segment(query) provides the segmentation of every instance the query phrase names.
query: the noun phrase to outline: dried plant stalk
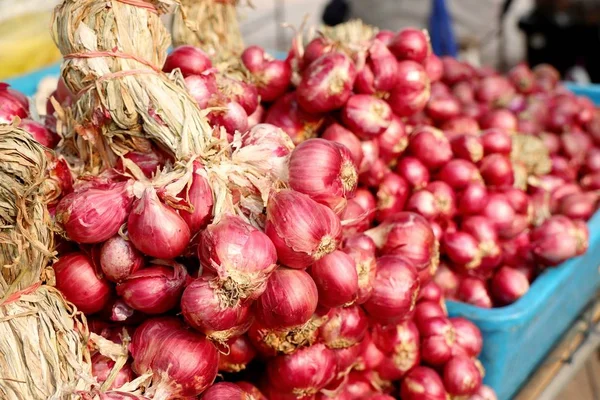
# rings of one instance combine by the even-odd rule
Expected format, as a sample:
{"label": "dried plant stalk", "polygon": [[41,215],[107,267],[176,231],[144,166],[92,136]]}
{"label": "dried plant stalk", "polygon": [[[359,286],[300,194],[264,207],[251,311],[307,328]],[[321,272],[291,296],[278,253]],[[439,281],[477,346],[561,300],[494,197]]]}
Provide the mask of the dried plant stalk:
{"label": "dried plant stalk", "polygon": [[542,140],[536,136],[520,134],[512,135],[512,144],[511,159],[513,162],[522,164],[526,169],[528,175],[543,175],[549,173],[551,169],[551,162],[548,151]]}
{"label": "dried plant stalk", "polygon": [[90,390],[92,384],[90,355],[86,344],[88,332],[84,317],[75,311],[71,305],[66,302],[58,290],[46,285],[21,293],[19,298],[0,306],[0,398],[7,400],[59,400],[75,398],[74,392]]}
{"label": "dried plant stalk", "polygon": [[166,56],[171,37],[158,16],[175,2],[171,0],[155,0],[151,2],[127,0],[66,0],[54,10],[53,37],[64,57],[61,74],[70,90],[79,95],[76,104],[61,117],[71,121],[64,135],[66,146],[77,153],[87,165],[88,170],[100,169],[104,166],[113,166],[119,156],[131,151],[148,151],[152,141],[178,159],[203,154],[211,142],[212,131],[203,113],[185,89],[180,75],[167,76],[160,71]]}
{"label": "dried plant stalk", "polygon": [[13,125],[0,125],[0,301],[9,294],[26,288],[39,281],[43,270],[52,254],[52,233],[50,227],[50,220],[45,203],[45,183],[47,162],[46,154],[49,150],[45,148],[33,139],[29,133]]}
{"label": "dried plant stalk", "polygon": [[233,55],[240,55],[244,48],[244,44],[240,30],[236,6],[239,1],[217,0],[181,0],[180,8],[174,16],[172,32],[174,46],[191,45],[199,47],[208,53],[213,60],[227,59]]}

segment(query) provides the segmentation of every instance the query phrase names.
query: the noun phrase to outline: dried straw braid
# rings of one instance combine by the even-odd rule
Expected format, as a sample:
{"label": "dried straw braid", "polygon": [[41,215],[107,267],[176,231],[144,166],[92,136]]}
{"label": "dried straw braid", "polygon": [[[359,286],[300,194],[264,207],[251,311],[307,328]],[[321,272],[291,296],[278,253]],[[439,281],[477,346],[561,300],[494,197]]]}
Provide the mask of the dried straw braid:
{"label": "dried straw braid", "polygon": [[50,220],[45,203],[45,184],[47,162],[46,153],[50,151],[34,140],[28,132],[16,127],[17,122],[13,125],[0,125],[0,302],[11,293],[25,289],[38,281],[52,254],[52,233],[50,227]]}
{"label": "dried straw braid", "polygon": [[178,159],[186,159],[193,155],[203,155],[210,145],[212,131],[203,113],[185,89],[181,75],[168,76],[160,72],[171,40],[158,15],[176,2],[172,0],[156,0],[149,2],[138,0],[65,0],[55,9],[53,28],[54,39],[64,57],[61,74],[70,90],[79,95],[76,104],[61,116],[70,122],[65,134],[65,146],[76,152],[91,170],[114,165],[119,156],[131,151],[148,151],[152,142],[158,145]]}
{"label": "dried straw braid", "polygon": [[245,47],[240,30],[236,6],[239,1],[199,0],[181,0],[181,6],[174,16],[172,29],[173,41],[174,46],[191,45],[199,47],[208,53],[213,60],[227,59],[233,55],[239,56]]}
{"label": "dried straw braid", "polygon": [[25,291],[17,294],[0,305],[0,398],[4,400],[52,400],[79,399],[75,392],[89,390],[92,386],[90,355],[86,344],[88,333],[84,315],[76,312],[72,306],[66,302],[58,290],[50,286],[36,284]]}

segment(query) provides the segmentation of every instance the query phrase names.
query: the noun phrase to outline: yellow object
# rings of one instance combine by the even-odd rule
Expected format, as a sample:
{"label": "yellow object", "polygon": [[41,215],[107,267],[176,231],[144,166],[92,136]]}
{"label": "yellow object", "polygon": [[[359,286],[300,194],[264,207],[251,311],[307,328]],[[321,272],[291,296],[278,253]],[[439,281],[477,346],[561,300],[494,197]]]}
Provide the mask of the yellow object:
{"label": "yellow object", "polygon": [[0,80],[19,75],[44,67],[58,61],[61,56],[52,39],[50,33],[51,11],[23,15],[0,22]]}

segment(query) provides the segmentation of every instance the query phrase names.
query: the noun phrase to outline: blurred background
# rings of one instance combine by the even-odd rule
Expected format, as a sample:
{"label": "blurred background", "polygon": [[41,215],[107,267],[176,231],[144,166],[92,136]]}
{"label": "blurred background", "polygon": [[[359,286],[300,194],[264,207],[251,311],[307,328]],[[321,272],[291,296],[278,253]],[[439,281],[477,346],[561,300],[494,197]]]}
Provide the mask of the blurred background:
{"label": "blurred background", "polygon": [[[293,31],[280,25],[285,22],[297,27],[304,21],[314,26],[324,22],[333,25],[355,17],[383,29],[398,30],[409,25],[430,28],[441,21],[433,16],[440,5],[447,11],[450,30],[461,58],[480,65],[489,65],[504,70],[522,61],[534,65],[545,62],[554,65],[566,78],[583,82],[600,82],[600,4],[600,0],[252,0],[252,7],[244,6],[239,9],[243,33],[247,44],[257,44],[272,50],[286,50]],[[24,73],[58,61],[59,55],[49,35],[51,11],[59,0],[0,0],[0,79]],[[167,15],[164,22],[170,23]]]}

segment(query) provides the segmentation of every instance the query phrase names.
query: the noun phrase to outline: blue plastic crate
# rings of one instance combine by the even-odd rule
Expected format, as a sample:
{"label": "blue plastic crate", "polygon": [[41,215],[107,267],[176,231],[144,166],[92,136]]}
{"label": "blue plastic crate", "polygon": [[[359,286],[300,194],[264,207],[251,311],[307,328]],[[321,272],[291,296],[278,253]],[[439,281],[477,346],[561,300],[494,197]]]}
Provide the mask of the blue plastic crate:
{"label": "blue plastic crate", "polygon": [[[496,391],[500,400],[507,400],[512,398],[558,340],[583,310],[600,286],[600,211],[588,223],[590,234],[589,250],[585,255],[569,261],[557,267],[549,269],[534,282],[526,295],[510,306],[493,309],[484,309],[461,303],[448,301],[448,310],[451,316],[461,316],[473,321],[482,331],[484,343],[481,359],[486,370],[485,383],[493,387]],[[59,65],[54,65],[39,71],[6,81],[15,89],[30,96],[36,92],[38,81],[47,76],[57,76],[59,72]],[[587,96],[597,104],[600,104],[600,86],[586,86],[567,84],[568,88],[579,95]]]}

